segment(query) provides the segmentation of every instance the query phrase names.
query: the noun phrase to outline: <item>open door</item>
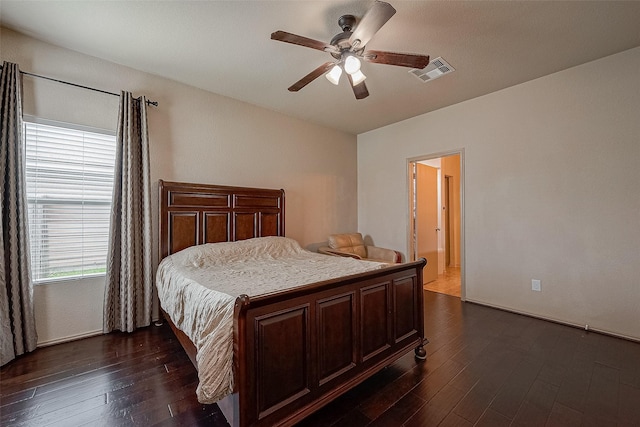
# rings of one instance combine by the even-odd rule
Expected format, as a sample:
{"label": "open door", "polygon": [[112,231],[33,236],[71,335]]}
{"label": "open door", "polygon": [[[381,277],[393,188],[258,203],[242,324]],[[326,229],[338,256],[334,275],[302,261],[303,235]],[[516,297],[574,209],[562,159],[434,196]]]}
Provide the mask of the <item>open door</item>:
{"label": "open door", "polygon": [[453,152],[422,156],[408,159],[408,181],[409,209],[408,246],[407,259],[413,261],[423,256],[429,261],[423,271],[424,289],[460,298],[465,301],[464,230],[464,150]]}
{"label": "open door", "polygon": [[417,257],[427,259],[427,264],[423,271],[423,277],[424,283],[428,283],[437,280],[438,276],[438,202],[437,179],[438,169],[418,163],[416,163],[415,192],[420,196],[416,198],[415,229],[417,240]]}

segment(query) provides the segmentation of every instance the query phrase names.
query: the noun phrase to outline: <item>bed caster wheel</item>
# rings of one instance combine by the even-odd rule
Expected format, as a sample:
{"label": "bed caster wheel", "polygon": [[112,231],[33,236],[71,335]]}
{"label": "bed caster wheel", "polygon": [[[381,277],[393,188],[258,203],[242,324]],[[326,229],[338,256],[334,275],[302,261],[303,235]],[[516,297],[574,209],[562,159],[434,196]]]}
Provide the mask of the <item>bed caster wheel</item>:
{"label": "bed caster wheel", "polygon": [[427,353],[425,349],[424,350],[424,345],[428,343],[428,339],[424,339],[424,340],[421,345],[417,346],[415,350],[415,358],[418,360],[426,360],[427,356]]}

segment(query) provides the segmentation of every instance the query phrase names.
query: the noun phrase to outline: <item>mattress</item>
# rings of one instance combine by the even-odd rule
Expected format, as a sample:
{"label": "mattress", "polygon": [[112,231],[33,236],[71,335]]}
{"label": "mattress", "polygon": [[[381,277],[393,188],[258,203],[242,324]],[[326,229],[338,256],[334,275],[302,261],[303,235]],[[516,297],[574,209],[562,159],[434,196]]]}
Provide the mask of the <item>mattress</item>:
{"label": "mattress", "polygon": [[233,392],[233,316],[235,299],[243,294],[253,297],[331,279],[383,268],[387,264],[319,254],[302,249],[295,240],[283,237],[265,237],[239,241],[199,245],[182,250],[163,259],[158,268],[156,282],[160,304],[176,326],[190,338],[197,350],[196,360],[199,378],[199,383],[196,393],[200,403],[213,403]]}

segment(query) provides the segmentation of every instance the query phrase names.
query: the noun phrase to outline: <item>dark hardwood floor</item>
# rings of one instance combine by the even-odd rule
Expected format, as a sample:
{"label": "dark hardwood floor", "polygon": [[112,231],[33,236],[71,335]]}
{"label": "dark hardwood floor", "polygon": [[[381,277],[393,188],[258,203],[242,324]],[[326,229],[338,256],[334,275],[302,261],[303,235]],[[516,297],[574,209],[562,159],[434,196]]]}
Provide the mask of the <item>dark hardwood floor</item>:
{"label": "dark hardwood floor", "polygon": [[[412,352],[303,421],[300,426],[504,426],[508,425],[541,426],[640,426],[640,344],[468,303],[461,303],[458,298],[426,291],[425,295],[428,360],[421,363],[415,361]],[[160,327],[149,327],[131,334],[115,333],[39,349],[12,362],[0,370],[0,426],[71,426],[90,425],[111,426],[190,425],[223,426],[226,422],[216,405],[200,405],[195,398],[197,373],[166,324]]]}

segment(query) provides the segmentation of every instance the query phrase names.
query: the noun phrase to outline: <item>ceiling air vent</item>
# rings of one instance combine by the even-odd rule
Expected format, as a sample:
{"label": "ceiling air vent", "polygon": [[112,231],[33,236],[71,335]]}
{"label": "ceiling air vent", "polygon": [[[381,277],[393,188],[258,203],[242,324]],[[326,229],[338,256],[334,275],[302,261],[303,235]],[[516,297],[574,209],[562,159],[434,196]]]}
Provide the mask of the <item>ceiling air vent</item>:
{"label": "ceiling air vent", "polygon": [[455,71],[455,69],[442,58],[439,57],[432,60],[425,68],[421,69],[413,69],[408,72],[415,76],[423,82],[426,82],[437,78],[441,76]]}

